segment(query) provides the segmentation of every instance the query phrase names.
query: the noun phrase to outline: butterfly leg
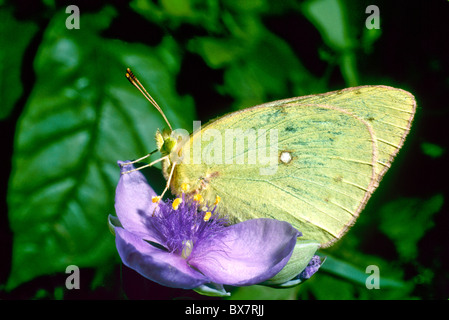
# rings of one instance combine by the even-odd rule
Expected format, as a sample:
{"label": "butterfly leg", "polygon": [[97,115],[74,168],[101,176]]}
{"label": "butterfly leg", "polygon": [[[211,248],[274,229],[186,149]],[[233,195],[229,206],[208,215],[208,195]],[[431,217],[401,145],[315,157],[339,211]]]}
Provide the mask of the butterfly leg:
{"label": "butterfly leg", "polygon": [[172,177],[173,177],[174,169],[176,165],[176,163],[172,163],[172,166],[169,177],[168,177],[166,186],[162,193],[160,197],[161,200],[168,189],[170,185]]}

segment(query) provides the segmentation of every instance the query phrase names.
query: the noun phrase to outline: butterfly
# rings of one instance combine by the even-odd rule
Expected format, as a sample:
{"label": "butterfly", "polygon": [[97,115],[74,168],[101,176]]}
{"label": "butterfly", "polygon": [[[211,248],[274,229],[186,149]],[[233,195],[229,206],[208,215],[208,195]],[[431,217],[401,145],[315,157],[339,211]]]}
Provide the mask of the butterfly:
{"label": "butterfly", "polygon": [[[219,203],[220,212],[230,216],[234,222],[263,217],[287,221],[303,233],[302,239],[311,239],[320,242],[322,248],[328,247],[343,236],[355,222],[402,146],[411,127],[416,108],[415,98],[409,92],[384,85],[354,87],[331,92],[269,102],[225,115],[202,126],[198,125],[191,134],[184,130],[173,130],[161,109],[129,69],[127,69],[127,77],[161,113],[169,128],[156,133],[156,142],[163,157],[143,167],[160,162],[167,185],[161,196],[170,188],[175,196],[184,193],[198,196],[208,203]],[[157,150],[133,162],[138,162],[150,156]]]}

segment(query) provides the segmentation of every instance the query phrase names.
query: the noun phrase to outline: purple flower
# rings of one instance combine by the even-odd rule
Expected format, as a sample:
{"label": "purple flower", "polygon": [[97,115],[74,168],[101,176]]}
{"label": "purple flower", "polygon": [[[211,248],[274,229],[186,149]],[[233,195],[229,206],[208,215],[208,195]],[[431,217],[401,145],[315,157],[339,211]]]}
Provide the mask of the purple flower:
{"label": "purple flower", "polygon": [[[152,198],[156,195],[139,170],[121,175],[116,191],[115,206],[119,222],[113,226],[116,237],[116,246],[123,263],[145,277],[162,285],[178,288],[191,289],[206,285],[223,285],[242,286],[260,283],[274,276],[285,266],[293,252],[299,232],[288,223],[271,219],[254,219],[231,225],[227,225],[227,220],[219,216],[217,206],[211,206],[187,197],[153,203]],[[120,161],[122,173],[133,169],[133,166]]]}

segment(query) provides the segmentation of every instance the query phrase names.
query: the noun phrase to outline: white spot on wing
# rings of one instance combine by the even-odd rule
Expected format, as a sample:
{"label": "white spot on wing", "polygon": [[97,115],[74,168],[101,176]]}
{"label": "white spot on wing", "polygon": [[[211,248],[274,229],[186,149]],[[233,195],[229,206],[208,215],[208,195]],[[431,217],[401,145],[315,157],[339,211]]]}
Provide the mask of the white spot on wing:
{"label": "white spot on wing", "polygon": [[286,151],[283,151],[280,156],[280,161],[286,164],[287,164],[292,160],[292,156],[290,152]]}

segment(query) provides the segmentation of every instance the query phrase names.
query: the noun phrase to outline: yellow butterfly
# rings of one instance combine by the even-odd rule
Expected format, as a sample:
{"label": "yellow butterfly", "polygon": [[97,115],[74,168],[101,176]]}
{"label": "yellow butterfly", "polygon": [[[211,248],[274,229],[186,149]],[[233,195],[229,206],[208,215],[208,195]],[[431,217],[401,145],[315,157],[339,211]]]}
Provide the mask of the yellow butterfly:
{"label": "yellow butterfly", "polygon": [[[128,68],[127,77],[161,113],[170,128],[156,134],[157,145],[163,157],[145,166],[163,161],[163,173],[168,183],[161,197],[170,187],[173,194],[199,194],[206,202],[213,203],[220,197],[220,212],[227,214],[237,221],[264,217],[287,221],[303,233],[302,239],[311,239],[319,241],[322,247],[327,247],[342,237],[354,223],[402,146],[411,126],[417,104],[412,94],[406,91],[386,86],[362,86],[321,94],[305,96],[270,102],[225,115],[202,126],[197,125],[192,134],[188,135],[172,129],[162,111]],[[135,161],[136,162],[148,157],[152,153]]]}

